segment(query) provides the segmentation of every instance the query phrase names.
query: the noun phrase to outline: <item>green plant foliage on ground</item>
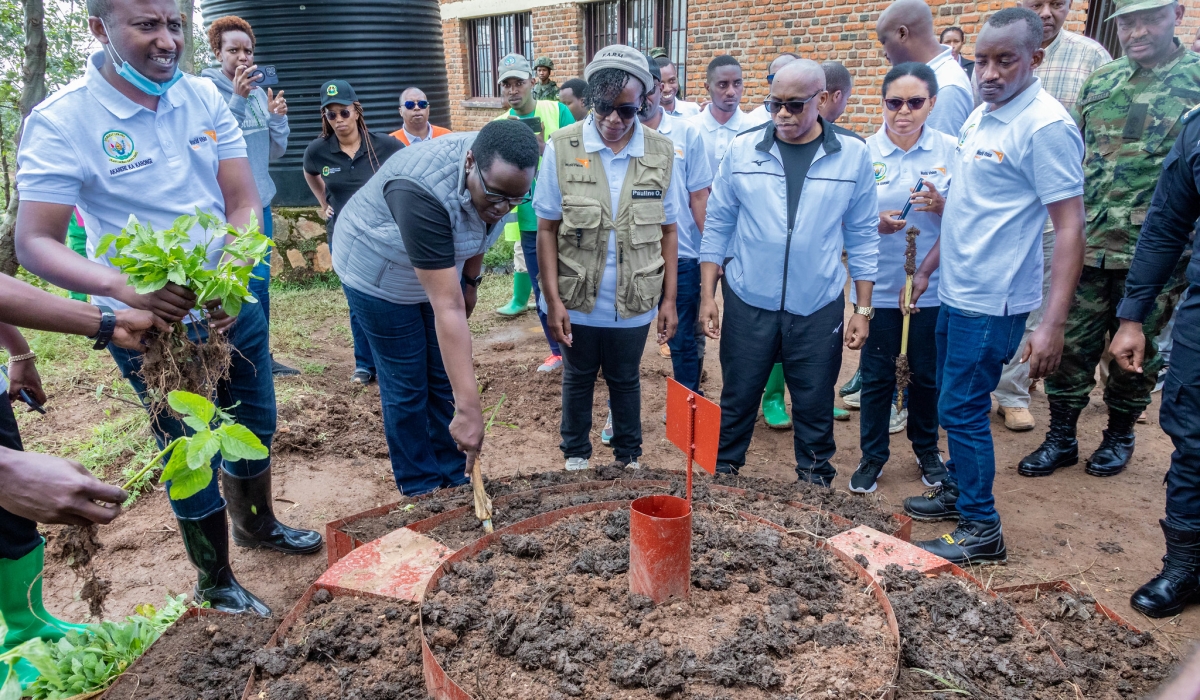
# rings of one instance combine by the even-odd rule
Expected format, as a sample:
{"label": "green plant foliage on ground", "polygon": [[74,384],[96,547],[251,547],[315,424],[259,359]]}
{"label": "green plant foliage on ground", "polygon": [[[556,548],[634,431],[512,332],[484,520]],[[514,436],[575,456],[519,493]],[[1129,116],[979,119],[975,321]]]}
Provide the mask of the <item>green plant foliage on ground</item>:
{"label": "green plant foliage on ground", "polygon": [[515,242],[500,239],[484,254],[483,265],[487,268],[497,268],[512,263],[514,259]]}

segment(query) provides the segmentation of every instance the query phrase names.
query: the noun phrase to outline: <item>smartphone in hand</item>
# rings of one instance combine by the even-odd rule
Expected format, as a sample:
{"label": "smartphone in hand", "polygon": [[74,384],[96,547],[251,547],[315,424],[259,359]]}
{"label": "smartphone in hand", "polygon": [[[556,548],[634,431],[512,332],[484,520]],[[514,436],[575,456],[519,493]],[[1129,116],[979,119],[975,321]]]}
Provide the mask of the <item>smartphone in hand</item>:
{"label": "smartphone in hand", "polygon": [[275,66],[271,65],[264,65],[259,67],[251,74],[250,79],[255,81],[257,87],[265,87],[277,85],[279,81],[277,75]]}
{"label": "smartphone in hand", "polygon": [[[901,220],[906,220],[912,206],[911,198],[905,205],[898,218]],[[921,177],[913,190],[914,194],[922,189],[926,182]]]}

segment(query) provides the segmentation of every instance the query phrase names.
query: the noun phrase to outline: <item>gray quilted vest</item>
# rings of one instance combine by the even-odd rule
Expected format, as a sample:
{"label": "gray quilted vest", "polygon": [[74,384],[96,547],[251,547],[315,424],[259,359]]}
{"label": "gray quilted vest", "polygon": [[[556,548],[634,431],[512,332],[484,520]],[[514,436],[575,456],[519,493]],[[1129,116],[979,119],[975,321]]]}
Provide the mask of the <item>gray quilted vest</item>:
{"label": "gray quilted vest", "polygon": [[429,301],[408,256],[402,236],[383,195],[383,188],[390,180],[405,179],[415,182],[441,202],[449,214],[454,238],[456,267],[460,274],[465,260],[487,251],[503,230],[503,221],[489,228],[479,217],[466,190],[464,161],[477,133],[472,132],[446,135],[434,140],[403,149],[388,159],[374,176],[352,197],[338,217],[333,248],[333,265],[342,283],[360,292],[397,304],[414,304]]}

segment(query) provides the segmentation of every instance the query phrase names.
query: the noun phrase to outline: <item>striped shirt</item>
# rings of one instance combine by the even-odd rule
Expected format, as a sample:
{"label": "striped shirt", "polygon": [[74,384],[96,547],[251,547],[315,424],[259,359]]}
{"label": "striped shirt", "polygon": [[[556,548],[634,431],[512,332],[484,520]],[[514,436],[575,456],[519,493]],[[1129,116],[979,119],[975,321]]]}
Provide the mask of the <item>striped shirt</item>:
{"label": "striped shirt", "polygon": [[1041,81],[1042,87],[1060,102],[1070,113],[1073,109],[1081,89],[1089,76],[1100,67],[1113,60],[1106,49],[1097,42],[1084,36],[1063,29],[1045,50],[1045,56],[1040,66],[1033,71]]}

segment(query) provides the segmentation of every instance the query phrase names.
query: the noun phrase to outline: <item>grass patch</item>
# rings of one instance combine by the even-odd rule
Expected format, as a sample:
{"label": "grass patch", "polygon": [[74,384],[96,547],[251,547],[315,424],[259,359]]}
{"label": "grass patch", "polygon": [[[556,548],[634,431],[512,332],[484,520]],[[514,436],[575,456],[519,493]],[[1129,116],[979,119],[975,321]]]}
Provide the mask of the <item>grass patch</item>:
{"label": "grass patch", "polygon": [[474,311],[469,320],[470,330],[473,336],[479,336],[484,334],[497,324],[509,319],[498,314],[494,310],[507,304],[512,299],[512,274],[502,275],[486,274],[478,289],[477,303]]}
{"label": "grass patch", "polygon": [[[131,407],[104,411],[106,420],[93,426],[81,437],[72,437],[59,441],[34,440],[27,446],[30,451],[42,452],[78,461],[99,479],[115,483],[123,483],[139,471],[159,450],[150,429],[148,414],[143,410]],[[131,497],[125,505],[131,505],[138,495],[149,489],[155,477],[161,470],[161,465],[149,473],[130,488]]]}
{"label": "grass patch", "polygon": [[324,373],[328,366],[327,364],[315,362],[307,362],[302,367],[302,372],[307,375],[318,375]]}
{"label": "grass patch", "polygon": [[316,349],[318,342],[313,337],[313,332],[331,318],[348,319],[348,305],[340,287],[309,286],[284,289],[277,292],[273,287],[271,302],[271,335],[273,348],[278,351],[290,352]]}
{"label": "grass patch", "polygon": [[514,259],[514,254],[516,242],[512,241],[508,241],[501,238],[484,254],[483,261],[483,265],[489,268],[493,268],[512,263]]}

